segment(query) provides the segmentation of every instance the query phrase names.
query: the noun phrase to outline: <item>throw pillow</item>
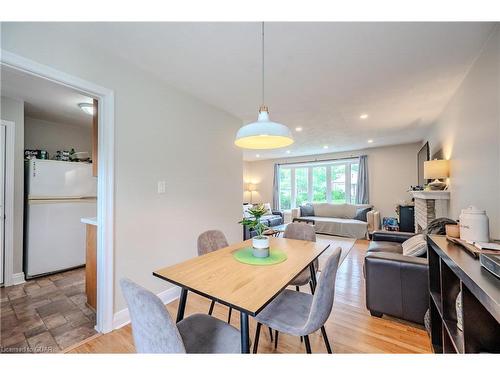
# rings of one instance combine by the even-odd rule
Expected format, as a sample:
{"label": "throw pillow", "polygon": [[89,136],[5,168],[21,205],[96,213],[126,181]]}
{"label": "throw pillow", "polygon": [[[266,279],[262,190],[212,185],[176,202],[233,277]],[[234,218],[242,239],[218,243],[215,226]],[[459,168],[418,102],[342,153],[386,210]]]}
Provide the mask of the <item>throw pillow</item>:
{"label": "throw pillow", "polygon": [[273,213],[272,212],[271,204],[269,203],[264,203],[263,205],[266,210],[267,208],[268,214],[269,214]]}
{"label": "throw pillow", "polygon": [[313,204],[307,203],[305,204],[300,206],[300,215],[301,217],[314,216],[314,209],[312,205]]}
{"label": "throw pillow", "polygon": [[373,208],[369,207],[365,207],[367,208],[358,208],[356,212],[356,214],[353,219],[358,220],[365,222],[367,222],[367,213]]}
{"label": "throw pillow", "polygon": [[418,234],[413,236],[407,240],[402,243],[403,255],[410,256],[418,257],[424,255],[427,251],[427,242],[423,234]]}

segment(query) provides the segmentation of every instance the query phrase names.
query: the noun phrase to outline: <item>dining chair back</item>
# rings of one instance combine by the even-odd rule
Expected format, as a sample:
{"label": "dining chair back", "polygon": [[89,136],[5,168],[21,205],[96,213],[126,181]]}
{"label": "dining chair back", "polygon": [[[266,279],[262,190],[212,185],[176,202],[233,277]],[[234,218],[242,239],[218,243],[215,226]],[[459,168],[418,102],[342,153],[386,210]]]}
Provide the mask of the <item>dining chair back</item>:
{"label": "dining chair back", "polygon": [[186,353],[182,338],[176,325],[171,318],[165,307],[159,298],[151,292],[140,286],[130,280],[125,278],[120,281],[121,289],[127,303],[131,320],[133,337],[136,349],[138,353]]}
{"label": "dining chair back", "polygon": [[294,222],[296,223],[291,223],[287,225],[283,237],[285,238],[292,239],[309,241],[316,242],[316,235],[314,227],[311,225],[304,223]]}
{"label": "dining chair back", "polygon": [[208,230],[199,235],[197,242],[198,254],[200,256],[217,250],[225,247],[230,246],[229,245],[225,236],[220,230]]}
{"label": "dining chair back", "polygon": [[321,271],[317,286],[314,293],[308,319],[304,327],[304,332],[313,332],[323,327],[329,316],[332,310],[334,300],[336,276],[341,254],[341,248],[337,247],[329,257],[322,271]]}

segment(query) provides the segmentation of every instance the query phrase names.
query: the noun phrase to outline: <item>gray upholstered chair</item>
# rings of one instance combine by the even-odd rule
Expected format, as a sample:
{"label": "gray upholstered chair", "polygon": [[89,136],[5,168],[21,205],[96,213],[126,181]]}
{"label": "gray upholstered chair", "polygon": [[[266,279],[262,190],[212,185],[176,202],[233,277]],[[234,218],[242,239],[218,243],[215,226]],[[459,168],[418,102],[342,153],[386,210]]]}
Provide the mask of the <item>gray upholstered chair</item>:
{"label": "gray upholstered chair", "polygon": [[254,318],[258,321],[257,325],[254,343],[253,352],[257,353],[261,325],[264,324],[276,331],[275,342],[278,340],[278,332],[282,332],[291,335],[303,337],[306,347],[307,353],[311,353],[310,341],[308,335],[320,329],[321,329],[323,337],[328,353],[332,353],[324,325],[330,314],[333,306],[335,287],[335,281],[342,248],[338,247],[328,259],[320,275],[314,295],[309,294],[286,289]]}
{"label": "gray upholstered chair", "polygon": [[127,303],[131,319],[133,337],[137,352],[142,353],[241,353],[241,347],[240,332],[232,326],[211,316],[203,314],[195,314],[188,317],[175,324],[160,299],[149,291],[127,279],[122,279],[120,283],[123,294]]}
{"label": "gray upholstered chair", "polygon": [[[316,235],[315,230],[313,226],[306,223],[293,222],[287,225],[283,236],[284,238],[300,240],[316,242]],[[300,291],[300,286],[305,286],[303,285],[309,284],[311,288],[311,292],[313,292],[310,270],[307,268],[294,279],[290,284],[296,287],[296,291]],[[315,270],[318,270],[318,266],[319,264],[317,260],[314,260],[314,266]]]}
{"label": "gray upholstered chair", "polygon": [[[197,242],[198,255],[200,256],[220,249],[229,246],[229,245],[225,236],[222,231],[216,230],[208,230],[199,235]],[[213,299],[209,308],[208,314],[212,315],[215,303]],[[232,309],[230,306],[228,316],[228,323],[230,323],[232,311]]]}

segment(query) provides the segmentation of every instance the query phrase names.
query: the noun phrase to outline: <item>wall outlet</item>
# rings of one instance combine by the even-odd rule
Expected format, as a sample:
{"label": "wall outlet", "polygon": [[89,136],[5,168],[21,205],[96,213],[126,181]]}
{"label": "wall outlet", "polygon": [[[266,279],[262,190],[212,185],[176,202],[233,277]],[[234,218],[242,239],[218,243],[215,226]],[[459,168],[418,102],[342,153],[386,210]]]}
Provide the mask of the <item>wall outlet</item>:
{"label": "wall outlet", "polygon": [[159,195],[160,194],[164,194],[166,191],[166,181],[158,181],[157,190]]}

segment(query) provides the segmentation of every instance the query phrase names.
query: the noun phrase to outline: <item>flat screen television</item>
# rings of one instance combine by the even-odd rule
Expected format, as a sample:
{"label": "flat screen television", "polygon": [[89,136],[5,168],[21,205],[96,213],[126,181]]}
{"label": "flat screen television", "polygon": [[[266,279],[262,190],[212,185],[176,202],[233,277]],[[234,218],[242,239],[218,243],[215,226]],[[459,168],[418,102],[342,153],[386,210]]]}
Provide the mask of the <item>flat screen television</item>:
{"label": "flat screen television", "polygon": [[418,185],[423,187],[428,181],[424,178],[424,162],[430,160],[430,150],[428,142],[426,142],[419,151],[417,155],[417,159]]}

